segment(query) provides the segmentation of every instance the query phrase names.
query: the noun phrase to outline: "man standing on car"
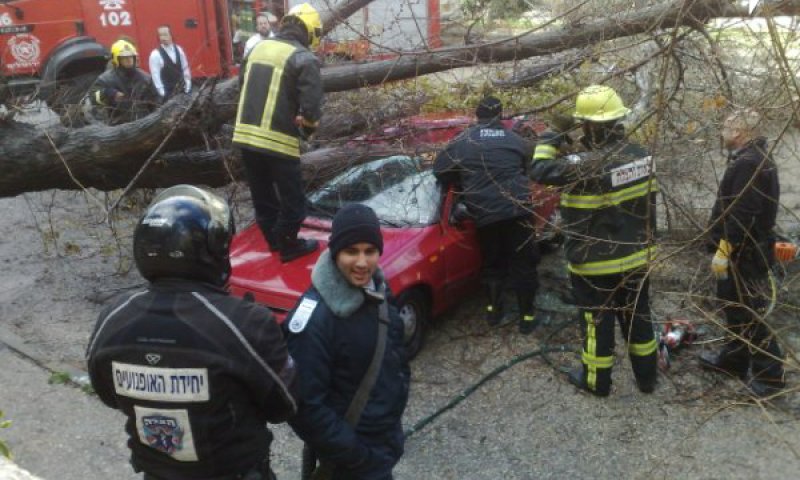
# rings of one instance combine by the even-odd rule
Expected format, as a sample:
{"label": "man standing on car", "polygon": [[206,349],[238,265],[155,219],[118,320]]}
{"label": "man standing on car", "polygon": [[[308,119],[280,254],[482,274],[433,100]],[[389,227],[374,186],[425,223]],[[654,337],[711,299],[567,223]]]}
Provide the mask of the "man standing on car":
{"label": "man standing on car", "polygon": [[298,410],[292,390],[296,372],[279,327],[268,309],[230,296],[224,287],[230,274],[229,245],[234,232],[234,220],[226,202],[214,194],[186,184],[166,189],[154,199],[134,230],[134,257],[138,271],[150,282],[145,290],[120,296],[100,314],[87,350],[87,365],[92,385],[103,403],[125,414],[132,467],[147,480],[176,479],[229,479],[274,480],[268,461],[272,437],[265,424],[285,421]]}
{"label": "man standing on car", "polygon": [[760,114],[754,110],[744,109],[733,113],[724,120],[722,132],[724,147],[730,151],[729,161],[721,182],[710,220],[711,235],[716,249],[710,268],[717,279],[717,296],[722,301],[726,324],[733,337],[716,352],[705,351],[699,357],[702,366],[737,376],[747,382],[752,393],[761,397],[773,395],[784,388],[783,355],[773,333],[765,321],[770,288],[769,273],[774,261],[775,226],[780,194],[778,170],[770,154],[766,139],[759,135]]}
{"label": "man standing on car", "polygon": [[280,253],[281,261],[286,262],[318,250],[317,240],[297,238],[297,234],[306,215],[306,202],[299,158],[301,140],[313,134],[319,122],[323,94],[319,61],[309,49],[317,47],[321,33],[321,21],[318,12],[306,2],[292,8],[282,20],[279,34],[274,38],[259,42],[245,60],[240,78],[241,90],[233,139],[233,143],[241,148],[242,158],[248,178],[258,225],[271,251]]}
{"label": "man standing on car", "polygon": [[454,185],[476,223],[482,258],[482,280],[485,284],[488,296],[486,318],[490,325],[498,325],[505,314],[502,300],[503,284],[509,277],[515,291],[519,308],[519,331],[524,334],[530,334],[536,326],[534,300],[538,285],[537,270],[539,255],[535,239],[535,232],[531,220],[533,209],[527,167],[531,157],[530,147],[525,140],[501,124],[502,104],[500,100],[490,95],[481,100],[476,109],[477,124],[463,132],[440,152],[434,161],[434,175],[447,188]]}
{"label": "man standing on car", "polygon": [[396,309],[390,302],[390,292],[378,263],[383,250],[383,240],[378,219],[374,211],[366,205],[354,203],[343,207],[334,215],[328,249],[322,252],[311,273],[311,286],[302,296],[284,324],[287,330],[289,350],[297,363],[300,405],[298,413],[289,423],[306,445],[304,456],[304,479],[312,472],[314,456],[319,459],[320,465],[311,477],[315,480],[391,480],[394,466],[403,454],[404,442],[401,420],[408,399],[410,372],[404,345],[404,327]]}
{"label": "man standing on car", "polygon": [[560,208],[566,237],[565,248],[574,297],[579,307],[584,330],[584,341],[581,368],[570,373],[569,378],[575,385],[598,396],[606,396],[610,393],[614,346],[615,320],[619,322],[626,342],[638,388],[643,392],[652,393],[657,380],[657,346],[650,318],[648,267],[655,253],[655,197],[657,189],[653,159],[643,147],[628,141],[621,121],[630,111],[611,87],[593,85],[581,91],[576,100],[574,118],[583,123],[582,152],[557,158],[557,154],[565,135],[546,135],[537,146],[531,171],[532,180],[546,185],[563,186]]}
{"label": "man standing on car", "polygon": [[157,30],[159,41],[159,46],[151,52],[149,59],[149,66],[154,85],[160,97],[162,102],[179,92],[190,93],[192,87],[190,66],[184,50],[174,42],[171,30],[168,25],[161,25]]}

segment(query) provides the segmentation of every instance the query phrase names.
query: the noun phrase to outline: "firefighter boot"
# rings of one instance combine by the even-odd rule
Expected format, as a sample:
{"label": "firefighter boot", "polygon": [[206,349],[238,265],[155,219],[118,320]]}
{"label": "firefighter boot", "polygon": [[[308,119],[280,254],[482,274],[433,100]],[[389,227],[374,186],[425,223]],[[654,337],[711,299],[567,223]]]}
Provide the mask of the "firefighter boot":
{"label": "firefighter boot", "polygon": [[770,339],[760,343],[760,347],[766,352],[754,351],[751,358],[751,370],[748,377],[747,385],[751,392],[756,396],[762,398],[769,397],[778,393],[785,388],[785,373],[782,360],[783,356],[781,349],[774,339]]}
{"label": "firefighter boot", "polygon": [[744,380],[747,375],[749,359],[748,351],[745,345],[738,341],[733,341],[726,344],[718,351],[707,351],[701,352],[698,358],[701,367],[714,370],[720,371]]}
{"label": "firefighter boot", "polygon": [[486,319],[489,326],[496,326],[500,324],[504,316],[504,311],[502,303],[502,284],[498,281],[489,281],[487,284],[487,289],[488,303],[486,309]]}
{"label": "firefighter boot", "polygon": [[600,397],[607,397],[610,392],[610,380],[607,388],[599,389],[591,389],[587,384],[586,378],[587,378],[585,365],[574,369],[567,372],[567,378],[570,383],[580,389]]}
{"label": "firefighter boot", "polygon": [[517,292],[517,299],[520,317],[518,326],[520,334],[527,335],[533,332],[538,323],[535,317],[534,302],[534,296],[528,292]]}
{"label": "firefighter boot", "polygon": [[299,238],[295,235],[285,235],[280,237],[279,247],[280,249],[281,262],[285,263],[313,252],[317,250],[319,246],[317,240]]}
{"label": "firefighter boot", "polygon": [[642,356],[638,356],[632,353],[630,356],[632,367],[637,386],[640,391],[648,394],[654,392],[657,382],[658,360],[656,351],[652,353]]}

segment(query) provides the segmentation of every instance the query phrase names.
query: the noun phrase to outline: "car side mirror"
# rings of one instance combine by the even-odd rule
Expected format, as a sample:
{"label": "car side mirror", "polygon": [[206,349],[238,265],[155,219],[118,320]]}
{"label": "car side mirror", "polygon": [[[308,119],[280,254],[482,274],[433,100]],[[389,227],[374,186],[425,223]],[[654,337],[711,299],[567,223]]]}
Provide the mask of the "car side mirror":
{"label": "car side mirror", "polygon": [[471,218],[471,216],[466,205],[461,202],[456,202],[451,210],[449,220],[451,224],[459,224]]}

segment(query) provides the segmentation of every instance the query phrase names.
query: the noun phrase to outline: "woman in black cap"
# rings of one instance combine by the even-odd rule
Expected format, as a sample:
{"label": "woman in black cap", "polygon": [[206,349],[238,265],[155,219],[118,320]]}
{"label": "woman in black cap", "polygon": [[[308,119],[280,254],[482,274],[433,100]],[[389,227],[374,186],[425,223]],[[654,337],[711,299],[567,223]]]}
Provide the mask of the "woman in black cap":
{"label": "woman in black cap", "polygon": [[298,413],[289,424],[306,444],[304,455],[304,475],[310,475],[314,455],[320,464],[313,473],[313,479],[391,479],[393,468],[402,455],[404,442],[401,421],[408,397],[410,373],[404,347],[403,326],[395,308],[388,303],[389,292],[378,261],[383,249],[383,241],[379,222],[372,208],[359,204],[348,204],[334,216],[328,249],[321,254],[312,272],[312,285],[299,300],[284,325],[287,330],[289,351],[297,364],[299,392]]}

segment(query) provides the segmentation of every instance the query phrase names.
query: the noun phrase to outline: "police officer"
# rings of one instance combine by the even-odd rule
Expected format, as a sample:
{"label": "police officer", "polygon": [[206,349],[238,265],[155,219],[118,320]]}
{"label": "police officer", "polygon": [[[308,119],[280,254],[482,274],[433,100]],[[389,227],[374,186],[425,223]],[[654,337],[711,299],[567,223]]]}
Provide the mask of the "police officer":
{"label": "police officer", "polygon": [[126,414],[132,465],[146,480],[207,479],[234,479],[265,480],[275,478],[268,465],[272,436],[265,423],[283,422],[297,411],[292,389],[295,371],[279,326],[266,308],[231,297],[223,288],[230,273],[228,250],[234,230],[233,218],[226,202],[212,193],[185,185],[168,188],[154,199],[134,231],[134,257],[139,272],[150,282],[147,289],[115,299],[100,315],[87,350],[87,361],[91,384],[104,404]]}
{"label": "police officer", "polygon": [[150,113],[156,108],[158,96],[153,86],[150,76],[137,67],[138,53],[134,45],[126,40],[117,40],[111,47],[111,61],[112,67],[99,76],[94,85],[90,94],[91,101],[102,111],[106,122],[110,125],[116,125],[133,121],[142,118]]}
{"label": "police officer", "polygon": [[539,256],[534,236],[535,232],[530,220],[532,215],[531,192],[527,171],[532,152],[528,142],[501,124],[502,104],[496,97],[488,96],[481,100],[476,109],[477,123],[448,144],[438,155],[434,163],[434,174],[445,187],[456,186],[476,224],[482,259],[482,279],[486,286],[488,297],[486,316],[489,325],[498,325],[504,316],[502,300],[503,283],[509,276],[516,295],[519,307],[519,331],[524,334],[531,333],[536,325],[534,307],[535,294],[538,286],[537,271]]}
{"label": "police officer", "polygon": [[709,226],[716,251],[710,267],[717,280],[717,296],[724,302],[722,307],[732,338],[717,351],[704,351],[699,358],[702,366],[722,371],[746,380],[752,392],[759,396],[770,396],[784,388],[783,354],[764,318],[767,308],[770,289],[768,275],[774,260],[775,226],[780,194],[778,170],[770,154],[766,138],[759,135],[760,114],[754,110],[744,109],[733,113],[724,120],[722,132],[724,146],[730,151],[729,161],[721,182],[711,216]]}
{"label": "police officer", "polygon": [[614,344],[614,322],[619,321],[626,342],[638,388],[647,394],[654,390],[657,376],[657,347],[650,319],[648,265],[654,254],[656,184],[653,160],[645,149],[627,139],[621,121],[630,111],[611,87],[593,85],[581,91],[577,97],[574,118],[582,123],[581,153],[557,157],[564,134],[547,134],[536,148],[531,177],[539,183],[565,187],[561,197],[561,211],[566,237],[565,247],[574,298],[578,303],[584,330],[582,368],[570,373],[570,382],[598,396],[607,396],[610,392]]}
{"label": "police officer", "polygon": [[315,131],[320,117],[323,92],[318,60],[309,49],[317,47],[321,33],[321,23],[319,13],[306,2],[292,8],[282,20],[279,34],[257,44],[249,54],[242,69],[242,83],[233,141],[241,150],[256,213],[256,220],[271,251],[280,251],[281,260],[285,262],[312,252],[319,248],[316,240],[298,239],[297,234],[306,215],[306,203],[299,159],[301,139],[308,137]]}
{"label": "police officer", "polygon": [[[300,402],[298,413],[289,423],[321,462],[313,479],[387,480],[392,478],[392,469],[403,453],[404,443],[401,420],[408,398],[410,373],[404,346],[404,327],[395,307],[388,304],[390,294],[378,262],[384,246],[378,220],[373,210],[361,204],[349,204],[335,214],[327,251],[323,251],[312,271],[312,284],[287,318],[289,350],[297,363]],[[377,375],[372,385],[362,386],[365,376],[369,377],[373,358],[380,347],[386,352],[377,356]],[[353,407],[365,401],[363,408]],[[385,328],[382,340],[380,328]]]}

